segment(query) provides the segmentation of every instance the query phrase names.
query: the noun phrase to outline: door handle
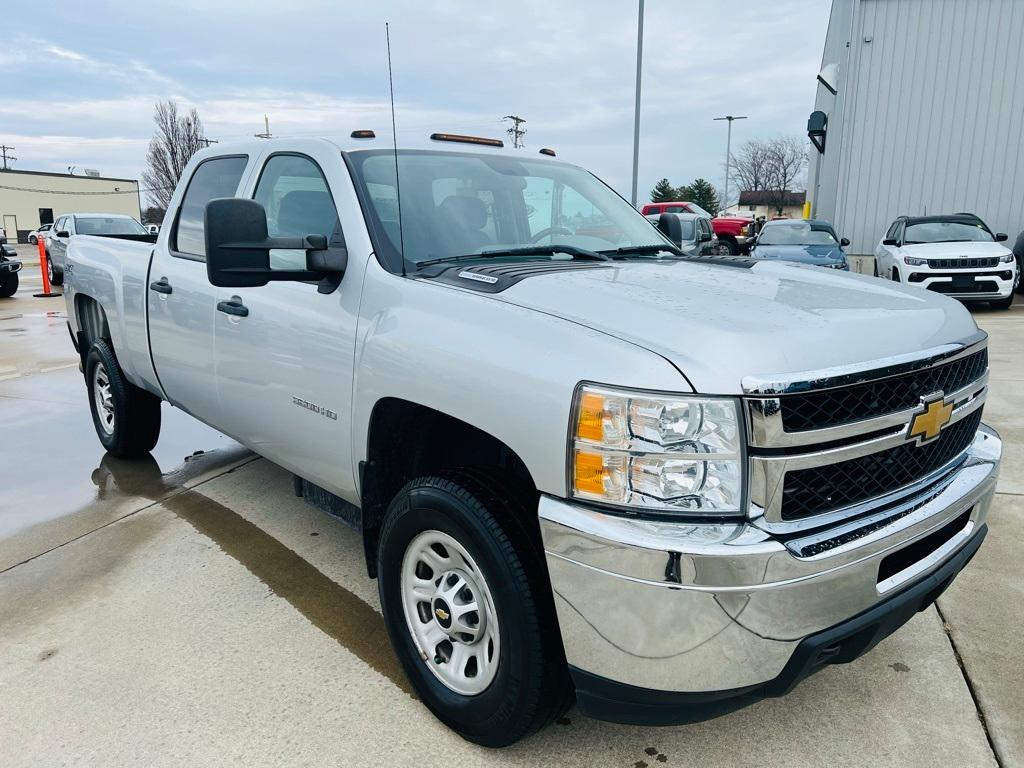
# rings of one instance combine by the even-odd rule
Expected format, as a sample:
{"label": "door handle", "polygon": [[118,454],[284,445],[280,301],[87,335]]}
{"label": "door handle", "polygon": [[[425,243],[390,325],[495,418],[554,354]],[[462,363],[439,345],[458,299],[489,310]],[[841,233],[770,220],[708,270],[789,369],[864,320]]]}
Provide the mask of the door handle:
{"label": "door handle", "polygon": [[172,287],[168,282],[166,277],[162,277],[159,281],[152,282],[150,285],[150,289],[161,294],[172,294]]}
{"label": "door handle", "polygon": [[243,305],[240,300],[236,299],[224,300],[217,303],[217,310],[226,314],[241,317],[247,317],[249,313],[248,308]]}

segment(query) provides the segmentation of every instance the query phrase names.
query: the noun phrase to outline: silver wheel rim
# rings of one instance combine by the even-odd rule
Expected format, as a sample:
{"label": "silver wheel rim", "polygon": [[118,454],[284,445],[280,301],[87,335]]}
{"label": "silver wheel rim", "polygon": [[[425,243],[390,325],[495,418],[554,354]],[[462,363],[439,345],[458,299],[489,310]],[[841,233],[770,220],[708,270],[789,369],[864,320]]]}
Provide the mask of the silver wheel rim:
{"label": "silver wheel rim", "polygon": [[450,535],[436,530],[421,532],[409,544],[403,558],[401,577],[401,595],[406,622],[420,657],[432,674],[453,692],[473,697],[483,692],[494,679],[498,668],[500,632],[493,599],[482,572],[464,547]]}
{"label": "silver wheel rim", "polygon": [[105,434],[109,435],[113,434],[115,423],[115,417],[109,377],[104,365],[101,361],[94,367],[92,385],[93,389],[95,408],[98,422]]}
{"label": "silver wheel rim", "polygon": [[47,259],[47,275],[49,282],[53,283],[54,276],[54,272],[52,262],[50,259]]}

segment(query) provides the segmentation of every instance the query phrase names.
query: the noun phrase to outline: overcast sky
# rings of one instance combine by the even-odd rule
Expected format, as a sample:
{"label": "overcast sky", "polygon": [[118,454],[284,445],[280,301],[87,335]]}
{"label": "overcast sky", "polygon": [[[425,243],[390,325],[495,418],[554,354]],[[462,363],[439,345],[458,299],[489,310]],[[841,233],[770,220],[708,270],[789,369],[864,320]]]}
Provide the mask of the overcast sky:
{"label": "overcast sky", "polygon": [[[257,2],[177,0],[173,2],[49,2],[44,6],[19,0],[4,10],[0,65],[0,143],[16,146],[17,169],[66,171],[67,166],[98,169],[104,175],[138,178],[144,165],[155,101],[170,98],[198,109],[209,138],[228,141],[261,132],[264,112],[275,135],[346,136],[353,128],[389,129],[384,21],[390,21],[400,139],[443,130],[504,137],[501,116],[514,113],[527,119],[527,150],[553,146],[561,157],[586,166],[628,196],[630,186],[637,8],[635,2],[520,0],[498,4],[471,2]],[[726,114],[747,114],[749,119],[734,124],[733,147],[750,138],[802,133],[813,103],[830,3],[826,0],[704,2],[647,0],[640,166],[641,197],[664,175],[678,185],[702,176],[722,186],[726,125],[711,118]]]}

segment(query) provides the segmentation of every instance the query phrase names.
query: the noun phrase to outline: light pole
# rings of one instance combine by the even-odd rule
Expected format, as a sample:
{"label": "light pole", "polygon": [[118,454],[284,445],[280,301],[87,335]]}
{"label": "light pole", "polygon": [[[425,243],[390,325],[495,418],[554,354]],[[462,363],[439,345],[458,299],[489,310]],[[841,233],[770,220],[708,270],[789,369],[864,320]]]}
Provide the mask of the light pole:
{"label": "light pole", "polygon": [[644,27],[644,0],[639,0],[638,29],[636,79],[634,129],[632,183],[631,203],[635,208],[637,204],[638,169],[639,142],[642,62],[643,31]]}
{"label": "light pole", "polygon": [[725,166],[725,184],[723,196],[723,207],[728,208],[728,197],[729,173],[731,158],[731,125],[734,120],[738,120],[747,119],[747,116],[736,116],[729,115],[721,117],[717,117],[713,119],[719,121],[724,120],[728,121],[726,161]]}

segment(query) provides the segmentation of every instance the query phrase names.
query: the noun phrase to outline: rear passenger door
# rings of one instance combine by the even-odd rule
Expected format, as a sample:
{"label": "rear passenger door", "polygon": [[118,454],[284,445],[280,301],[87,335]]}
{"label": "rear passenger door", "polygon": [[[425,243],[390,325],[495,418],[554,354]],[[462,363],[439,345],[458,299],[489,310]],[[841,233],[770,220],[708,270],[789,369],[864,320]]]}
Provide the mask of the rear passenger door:
{"label": "rear passenger door", "polygon": [[168,237],[160,240],[154,254],[147,282],[147,311],[151,344],[157,376],[167,398],[171,403],[219,429],[225,429],[219,410],[213,361],[214,321],[217,290],[209,282],[206,269],[205,231],[204,218],[206,205],[210,199],[235,196],[243,180],[248,161],[245,155],[206,158],[197,165],[189,178]]}

